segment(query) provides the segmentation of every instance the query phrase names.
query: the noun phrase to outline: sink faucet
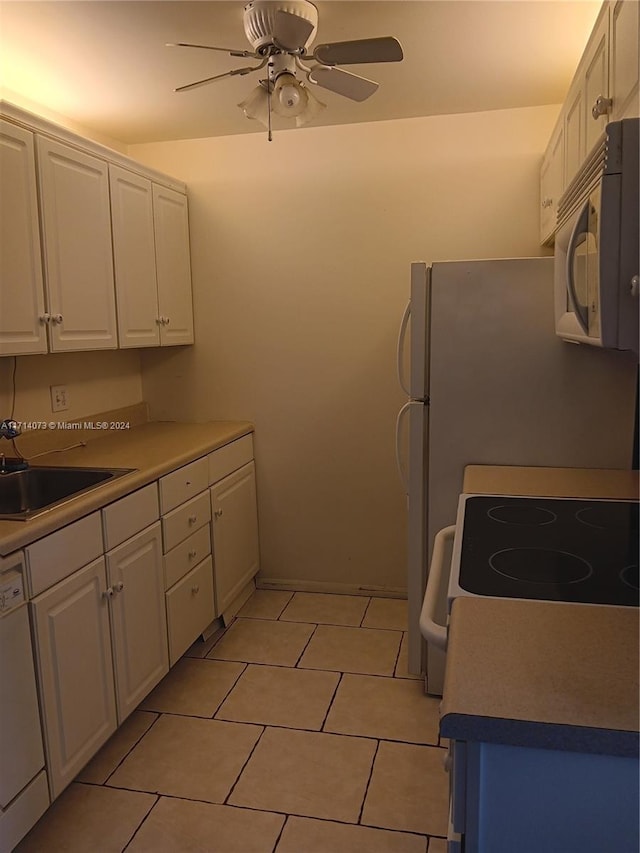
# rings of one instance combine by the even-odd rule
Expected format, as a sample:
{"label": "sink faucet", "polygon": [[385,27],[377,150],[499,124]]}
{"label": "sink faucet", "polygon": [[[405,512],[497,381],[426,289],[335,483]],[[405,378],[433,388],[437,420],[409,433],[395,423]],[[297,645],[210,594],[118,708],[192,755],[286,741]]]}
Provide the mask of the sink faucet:
{"label": "sink faucet", "polygon": [[0,436],[8,440],[14,439],[21,434],[21,431],[14,420],[8,418],[0,421]]}
{"label": "sink faucet", "polygon": [[[17,458],[7,457],[3,450],[0,454],[0,474],[6,474],[25,469],[28,467],[28,463],[20,456]],[[4,438],[10,441],[14,439],[22,433],[14,419],[5,419],[0,422],[0,438]]]}

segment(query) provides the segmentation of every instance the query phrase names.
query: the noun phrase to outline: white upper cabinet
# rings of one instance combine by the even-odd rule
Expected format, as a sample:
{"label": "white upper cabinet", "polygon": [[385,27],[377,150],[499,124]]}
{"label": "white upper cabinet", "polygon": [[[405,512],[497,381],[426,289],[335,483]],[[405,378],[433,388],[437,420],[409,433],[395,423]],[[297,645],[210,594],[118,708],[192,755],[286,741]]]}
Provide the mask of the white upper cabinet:
{"label": "white upper cabinet", "polygon": [[639,115],[639,72],[640,18],[638,0],[618,0],[612,4],[610,24],[611,57],[610,62],[610,81],[613,104],[611,118],[615,120]]}
{"label": "white upper cabinet", "polygon": [[191,344],[194,340],[187,199],[184,184],[3,101],[0,121],[0,356],[55,352]]}
{"label": "white upper cabinet", "polygon": [[153,201],[159,314],[161,345],[191,344],[194,340],[187,198],[183,193],[153,184]]}
{"label": "white upper cabinet", "polygon": [[603,4],[562,108],[560,118],[547,147],[541,168],[540,179],[540,238],[542,243],[552,242],[557,224],[557,197],[564,192],[583,165],[585,160],[601,140],[607,123],[625,118],[636,117],[640,114],[638,89],[640,30],[638,0],[610,0]]}
{"label": "white upper cabinet", "polygon": [[540,179],[541,196],[540,219],[540,234],[543,242],[553,236],[557,217],[558,203],[564,187],[564,123],[560,120],[555,128],[542,165]]}
{"label": "white upper cabinet", "polygon": [[193,326],[187,200],[184,194],[157,184],[139,175],[112,164],[109,168],[113,227],[113,238],[119,339],[121,348],[193,343]]}
{"label": "white upper cabinet", "polygon": [[112,164],[109,167],[112,217],[113,243],[119,340],[121,348],[149,346],[160,345],[160,330],[157,293],[152,184],[150,180]]}
{"label": "white upper cabinet", "polygon": [[45,307],[39,229],[34,142],[34,133],[0,119],[0,355],[47,352]]}
{"label": "white upper cabinet", "polygon": [[49,298],[50,328],[50,347],[52,351],[94,350],[117,348],[117,342],[108,175],[107,164],[101,160],[44,137],[37,137],[37,145],[46,279]]}

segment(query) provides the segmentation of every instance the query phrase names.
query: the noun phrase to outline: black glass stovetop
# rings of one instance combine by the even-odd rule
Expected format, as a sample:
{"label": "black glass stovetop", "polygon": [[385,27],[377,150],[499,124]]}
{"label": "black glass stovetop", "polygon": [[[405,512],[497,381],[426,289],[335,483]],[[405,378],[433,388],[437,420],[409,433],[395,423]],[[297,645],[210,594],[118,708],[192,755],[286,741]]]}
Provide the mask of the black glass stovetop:
{"label": "black glass stovetop", "polygon": [[459,586],[476,595],[632,606],[639,605],[639,503],[635,501],[612,501],[484,496],[467,498],[465,506],[459,577]]}

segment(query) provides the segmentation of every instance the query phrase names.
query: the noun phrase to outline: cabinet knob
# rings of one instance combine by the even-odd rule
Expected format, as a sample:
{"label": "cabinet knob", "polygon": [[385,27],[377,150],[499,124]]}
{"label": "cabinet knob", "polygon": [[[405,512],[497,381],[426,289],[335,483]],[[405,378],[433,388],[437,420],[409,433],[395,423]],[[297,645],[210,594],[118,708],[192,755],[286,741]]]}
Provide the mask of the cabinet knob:
{"label": "cabinet knob", "polygon": [[220,509],[216,509],[214,512],[214,517],[218,518],[222,516],[223,515],[223,511],[220,507]]}
{"label": "cabinet knob", "polygon": [[55,315],[51,315],[51,317],[50,321],[54,323],[55,324],[62,324],[63,320],[63,316],[60,314],[53,314]]}
{"label": "cabinet knob", "polygon": [[107,600],[113,597],[114,593],[113,587],[109,587],[102,593],[102,597]]}
{"label": "cabinet knob", "polygon": [[170,319],[171,318],[167,317],[165,319],[165,324],[168,325],[170,324]]}
{"label": "cabinet knob", "polygon": [[603,115],[608,114],[611,110],[614,101],[610,98],[600,95],[596,100],[592,108],[592,116],[594,120],[596,120]]}
{"label": "cabinet knob", "polygon": [[124,583],[121,581],[119,581],[113,585],[113,591],[114,593],[118,593],[122,591],[124,587]]}
{"label": "cabinet knob", "polygon": [[191,589],[192,594],[196,595],[199,591],[199,585],[194,585]]}
{"label": "cabinet knob", "polygon": [[188,521],[189,525],[192,525],[196,523],[197,519],[197,514],[196,516],[195,514],[188,517]]}
{"label": "cabinet knob", "polygon": [[190,550],[188,553],[188,558],[191,559],[195,558],[197,554],[197,551],[195,550]]}
{"label": "cabinet knob", "polygon": [[46,324],[51,322],[51,316],[49,313],[45,313],[39,316],[39,322],[42,324]]}
{"label": "cabinet knob", "polygon": [[547,197],[542,200],[542,208],[546,208],[550,207],[553,203],[553,199],[549,197]]}
{"label": "cabinet knob", "polygon": [[157,325],[162,325],[163,323],[163,319],[162,317],[158,317],[155,321]]}

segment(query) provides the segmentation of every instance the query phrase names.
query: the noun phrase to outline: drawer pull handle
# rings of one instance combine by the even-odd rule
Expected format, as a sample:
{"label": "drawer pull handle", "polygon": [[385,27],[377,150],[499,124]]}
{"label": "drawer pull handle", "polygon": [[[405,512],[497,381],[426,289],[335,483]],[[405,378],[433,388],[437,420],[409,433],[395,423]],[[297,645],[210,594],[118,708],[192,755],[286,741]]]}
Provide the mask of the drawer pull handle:
{"label": "drawer pull handle", "polygon": [[217,518],[221,517],[223,514],[223,510],[221,509],[216,509],[214,512],[214,516]]}
{"label": "drawer pull handle", "polygon": [[188,553],[188,558],[191,559],[192,559],[196,556],[197,552],[196,550],[190,550]]}
{"label": "drawer pull handle", "polygon": [[197,520],[197,515],[190,515],[188,519],[188,523],[191,525],[195,524]]}
{"label": "drawer pull handle", "polygon": [[199,585],[194,585],[191,589],[192,594],[196,595],[199,591]]}
{"label": "drawer pull handle", "polygon": [[191,485],[191,481],[187,480],[186,482],[186,486],[190,486]]}

